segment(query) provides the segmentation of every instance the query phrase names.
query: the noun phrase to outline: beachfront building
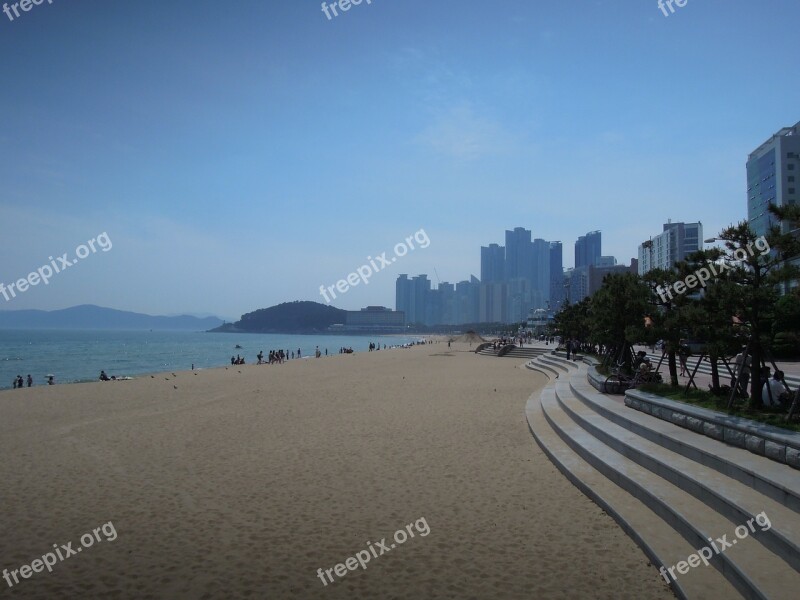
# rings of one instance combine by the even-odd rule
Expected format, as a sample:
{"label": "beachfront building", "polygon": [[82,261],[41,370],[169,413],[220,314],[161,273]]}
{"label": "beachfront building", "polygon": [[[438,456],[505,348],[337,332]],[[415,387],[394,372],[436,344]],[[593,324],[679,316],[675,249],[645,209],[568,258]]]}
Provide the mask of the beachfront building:
{"label": "beachfront building", "polygon": [[674,223],[669,220],[663,227],[662,233],[639,245],[638,252],[638,273],[642,275],[653,269],[669,270],[674,268],[675,263],[685,259],[690,254],[702,249],[703,243],[703,231],[702,222],[686,223],[682,222]]}
{"label": "beachfront building", "polygon": [[347,311],[345,317],[345,325],[343,330],[382,333],[391,333],[404,331],[405,327],[405,314],[400,311],[393,311],[389,308],[381,306],[369,306],[358,311]]}
{"label": "beachfront building", "polygon": [[[783,128],[762,144],[749,155],[746,165],[747,175],[747,216],[750,227],[757,236],[765,235],[771,226],[777,224],[774,218],[768,211],[769,203],[781,206],[796,204],[798,199],[797,191],[800,183],[800,121],[793,126]],[[784,222],[784,233],[789,230],[789,224]]]}
{"label": "beachfront building", "polygon": [[526,322],[526,330],[532,332],[533,336],[538,336],[550,333],[555,321],[553,315],[545,309],[531,309]]}

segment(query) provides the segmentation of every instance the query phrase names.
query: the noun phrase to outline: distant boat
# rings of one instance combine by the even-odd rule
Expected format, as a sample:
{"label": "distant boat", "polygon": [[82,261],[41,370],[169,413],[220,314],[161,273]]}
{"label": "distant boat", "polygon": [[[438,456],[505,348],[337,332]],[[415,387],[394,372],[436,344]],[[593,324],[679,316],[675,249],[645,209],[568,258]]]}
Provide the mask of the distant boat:
{"label": "distant boat", "polygon": [[242,346],[241,346],[237,344],[235,347],[235,349],[242,349]]}

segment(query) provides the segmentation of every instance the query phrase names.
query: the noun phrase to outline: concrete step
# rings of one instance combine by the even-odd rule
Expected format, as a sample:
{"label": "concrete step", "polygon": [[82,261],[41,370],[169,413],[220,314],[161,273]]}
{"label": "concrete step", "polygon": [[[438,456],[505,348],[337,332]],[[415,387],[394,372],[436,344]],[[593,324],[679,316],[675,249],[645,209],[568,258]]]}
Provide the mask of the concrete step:
{"label": "concrete step", "polygon": [[542,362],[537,358],[529,361],[525,364],[526,368],[545,374],[548,378],[552,379],[556,379],[560,377],[560,372],[554,367]]}
{"label": "concrete step", "polygon": [[800,478],[791,467],[754,454],[746,450],[728,445],[674,424],[628,408],[620,400],[598,393],[586,380],[582,372],[568,380],[571,390],[582,403],[615,425],[688,459],[701,466],[712,469],[745,485],[800,515]]}
{"label": "concrete step", "polygon": [[517,358],[533,358],[544,354],[548,351],[546,349],[534,347],[516,347],[502,355]]}
{"label": "concrete step", "polygon": [[540,362],[544,363],[557,369],[564,374],[567,374],[577,369],[577,365],[567,362],[569,361],[554,359],[549,355],[543,355],[539,357]]}
{"label": "concrete step", "polygon": [[577,369],[583,363],[578,361],[568,360],[567,361],[566,357],[556,353],[551,352],[545,355],[551,361],[560,363],[570,369]]}
{"label": "concrete step", "polygon": [[[656,567],[675,565],[697,551],[696,547],[688,542],[640,500],[614,483],[575,452],[554,430],[545,416],[542,406],[543,401],[555,402],[555,390],[549,386],[542,393],[531,396],[526,406],[526,415],[530,429],[537,443],[548,457],[571,482],[615,519],[622,528],[637,544]],[[691,568],[685,575],[679,575],[677,579],[668,578],[671,587],[679,598],[731,598],[737,595],[736,589],[715,569],[701,568]]]}
{"label": "concrete step", "polygon": [[574,395],[569,381],[563,379],[555,384],[556,397],[562,409],[580,426],[611,448],[657,475],[679,487],[728,519],[734,527],[748,522],[761,512],[765,512],[772,526],[764,532],[759,527],[751,535],[796,570],[800,570],[800,517],[789,508],[767,497],[750,487],[713,469],[706,467],[611,422],[585,404]]}
{"label": "concrete step", "polygon": [[[609,479],[640,500],[667,523],[695,549],[706,547],[711,539],[732,534],[734,527],[729,520],[685,491],[608,446],[578,424],[562,408],[555,393],[542,395],[541,404],[545,419],[567,445],[582,458]],[[714,556],[709,561],[744,597],[786,599],[795,598],[800,585],[800,573],[781,560],[754,538],[747,536],[733,543],[739,543]]]}
{"label": "concrete step", "polygon": [[477,352],[477,354],[485,356],[497,356],[498,354],[498,350],[490,348],[486,348]]}

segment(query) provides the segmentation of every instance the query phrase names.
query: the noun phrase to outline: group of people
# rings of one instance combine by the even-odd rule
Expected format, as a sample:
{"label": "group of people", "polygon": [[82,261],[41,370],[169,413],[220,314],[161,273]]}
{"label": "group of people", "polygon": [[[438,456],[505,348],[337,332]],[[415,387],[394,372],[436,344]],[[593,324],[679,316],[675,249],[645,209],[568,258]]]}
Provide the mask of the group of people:
{"label": "group of people", "polygon": [[244,365],[245,363],[245,359],[237,354],[237,356],[235,357],[231,356],[231,365]]}
{"label": "group of people", "polygon": [[[18,375],[13,381],[13,389],[22,389],[25,385],[25,380],[23,380],[22,376]],[[28,374],[27,377],[27,387],[32,387],[33,383],[32,375]]]}
{"label": "group of people", "polygon": [[[762,402],[765,407],[772,408],[788,408],[792,399],[792,393],[785,381],[783,371],[776,369],[773,375],[770,367],[763,366],[761,370],[762,392]],[[752,359],[750,355],[745,358],[744,352],[740,352],[734,359],[734,374],[731,381],[731,387],[736,387],[740,394],[746,396],[751,374]]]}
{"label": "group of people", "polygon": [[[379,343],[377,344],[373,342],[370,342],[368,347],[370,352],[375,351],[379,351],[381,348]],[[384,343],[383,349],[385,350],[387,347]]]}
{"label": "group of people", "polygon": [[762,379],[763,383],[762,394],[762,401],[765,407],[784,408],[788,408],[791,403],[792,398],[792,394],[785,381],[783,371],[776,369],[774,375],[771,375],[771,367],[764,367],[762,371]]}
{"label": "group of people", "polygon": [[[299,347],[296,352],[286,349],[274,350],[270,350],[266,361],[264,358],[264,354],[261,350],[256,357],[257,359],[257,364],[274,364],[276,363],[281,364],[286,360],[303,358],[302,357],[301,349]],[[316,353],[318,358],[320,354],[318,346]],[[327,348],[325,352],[327,356]]]}
{"label": "group of people", "polygon": [[[16,376],[13,381],[13,389],[21,389],[27,386],[29,388],[33,386],[33,380],[32,376],[28,373],[26,380],[20,375]],[[47,381],[48,385],[54,385],[54,375],[47,375],[48,380]]]}

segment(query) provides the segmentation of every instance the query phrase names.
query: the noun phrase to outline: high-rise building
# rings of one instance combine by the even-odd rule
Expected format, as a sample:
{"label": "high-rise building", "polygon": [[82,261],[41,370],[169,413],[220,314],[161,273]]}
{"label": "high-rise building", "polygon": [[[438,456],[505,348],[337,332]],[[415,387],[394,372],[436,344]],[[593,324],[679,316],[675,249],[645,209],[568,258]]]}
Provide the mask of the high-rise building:
{"label": "high-rise building", "polygon": [[547,308],[550,295],[551,242],[537,238],[532,243],[532,288],[534,293],[533,302],[529,309]]}
{"label": "high-rise building", "polygon": [[411,289],[411,282],[409,279],[407,274],[400,274],[396,281],[396,295],[395,310],[404,314],[406,323],[413,323],[412,317],[417,315],[411,315],[412,296]]}
{"label": "high-rise building", "polygon": [[559,311],[564,301],[565,296],[565,292],[563,280],[563,249],[560,241],[550,242],[549,256],[550,258],[550,280],[549,309],[554,313]]}
{"label": "high-rise building", "polygon": [[432,324],[428,322],[436,315],[431,315],[431,310],[428,306],[430,301],[431,283],[424,274],[416,276],[409,280],[407,274],[401,274],[396,281],[396,310],[404,312],[406,324]]}
{"label": "high-rise building", "polygon": [[487,283],[481,282],[480,286],[479,309],[479,321],[485,323],[501,322],[503,323],[507,322],[506,312],[507,302],[507,284],[502,282],[493,282]]}
{"label": "high-rise building", "polygon": [[587,285],[587,295],[591,296],[600,289],[606,276],[613,274],[631,274],[631,266],[605,264],[607,265],[595,265],[587,267],[587,275],[586,279]]}
{"label": "high-rise building", "polygon": [[488,283],[501,282],[505,280],[505,248],[496,244],[491,244],[487,247],[481,247],[481,282]]}
{"label": "high-rise building", "polygon": [[579,237],[575,244],[575,268],[585,267],[596,264],[597,259],[602,255],[601,231],[594,231]]}
{"label": "high-rise building", "polygon": [[505,238],[506,243],[505,250],[505,281],[510,281],[519,278],[530,278],[532,274],[532,258],[531,231],[518,226],[512,231],[505,231]]}
{"label": "high-rise building", "polygon": [[456,319],[455,308],[456,299],[455,292],[455,285],[447,282],[440,282],[436,290],[431,292],[433,299],[431,313],[430,324],[454,325],[459,323]]}
{"label": "high-rise building", "polygon": [[463,281],[456,284],[455,313],[455,324],[460,324],[477,323],[480,319],[479,312],[480,290],[480,281],[474,276],[468,281]]}
{"label": "high-rise building", "polygon": [[600,267],[609,267],[617,265],[617,259],[613,256],[600,256],[596,261],[593,266]]}
{"label": "high-rise building", "polygon": [[653,269],[669,270],[674,268],[675,263],[683,260],[692,253],[702,249],[703,245],[703,232],[702,223],[674,223],[670,221],[663,225],[663,232],[640,245],[638,251],[638,263],[639,275],[644,274]]}
{"label": "high-rise building", "polygon": [[517,227],[512,231],[506,230],[505,235],[505,269],[506,297],[505,320],[509,322],[517,322],[523,320],[528,311],[528,307],[532,300],[531,298],[533,271],[533,248],[531,240],[531,231],[521,227]]}
{"label": "high-rise building", "polygon": [[569,294],[568,299],[571,304],[578,303],[589,295],[588,266],[582,266],[568,270],[565,275],[568,279],[566,284]]}
{"label": "high-rise building", "polygon": [[[779,206],[796,204],[798,199],[797,193],[800,175],[800,122],[792,126],[781,129],[749,155],[746,166],[747,172],[747,216],[750,227],[757,236],[765,235],[776,221],[768,210],[769,203]],[[789,224],[784,222],[784,232],[789,231]]]}
{"label": "high-rise building", "polygon": [[412,310],[416,320],[411,322],[422,323],[427,325],[433,324],[431,321],[434,317],[428,307],[429,298],[431,293],[431,283],[426,274],[421,274],[412,278]]}

